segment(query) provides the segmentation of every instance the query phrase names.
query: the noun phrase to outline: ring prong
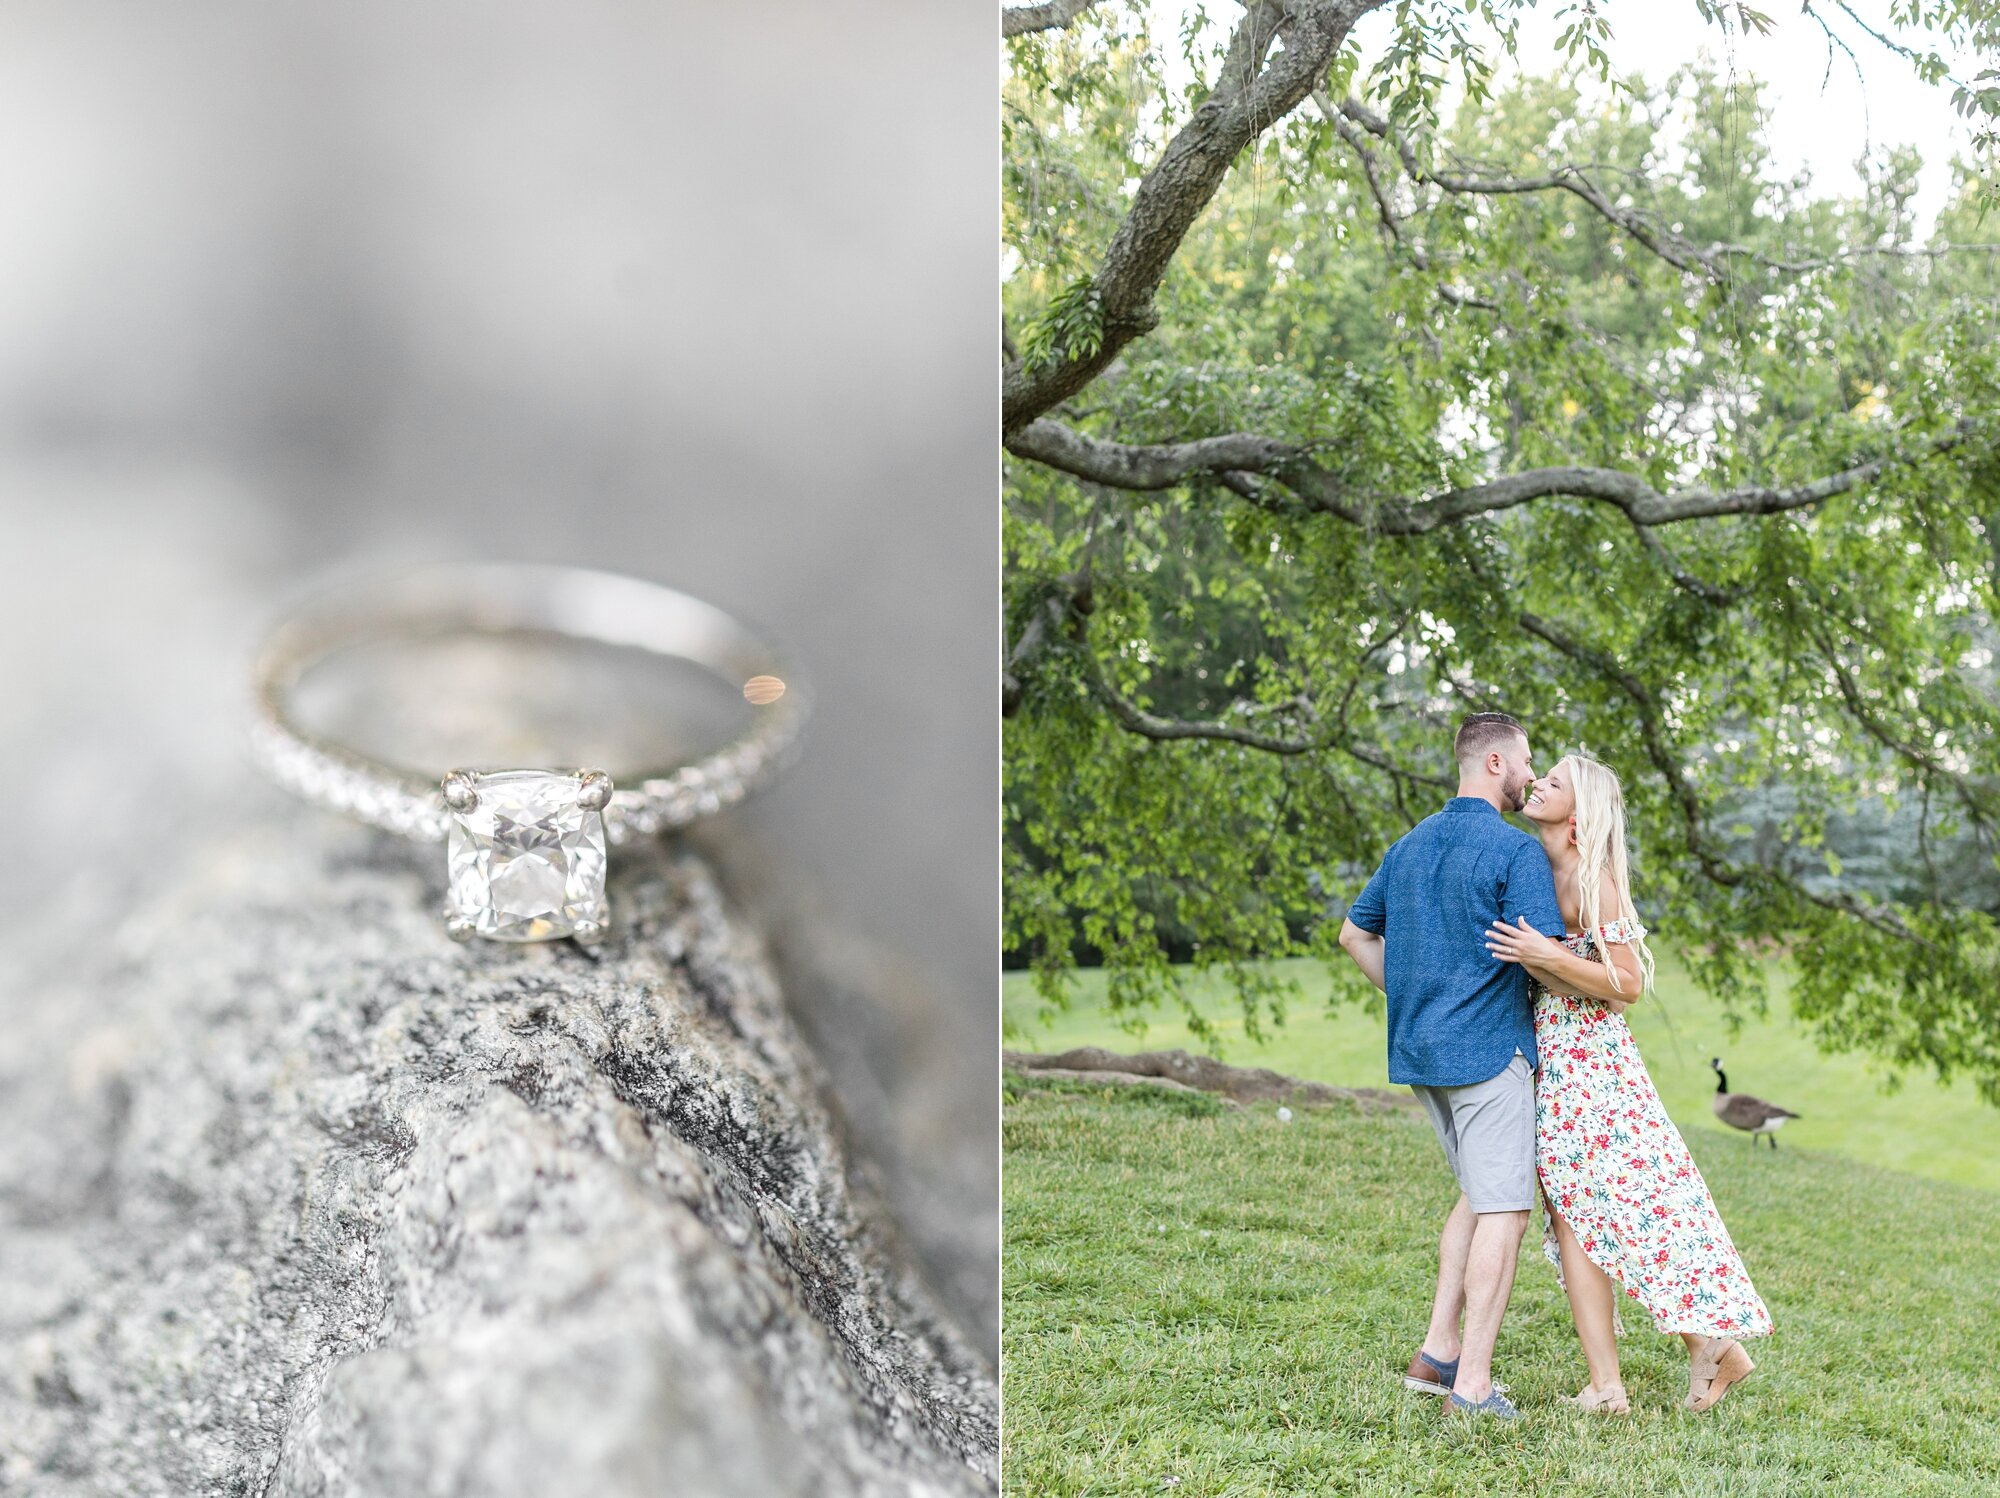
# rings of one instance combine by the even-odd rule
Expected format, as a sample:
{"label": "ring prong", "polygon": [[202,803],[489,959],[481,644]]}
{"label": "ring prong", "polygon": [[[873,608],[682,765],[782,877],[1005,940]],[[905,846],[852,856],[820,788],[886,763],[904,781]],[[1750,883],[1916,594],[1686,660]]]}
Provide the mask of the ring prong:
{"label": "ring prong", "polygon": [[468,917],[456,912],[446,912],[444,920],[446,933],[455,942],[466,942],[476,934],[474,924]]}
{"label": "ring prong", "polygon": [[591,921],[579,921],[572,927],[571,937],[580,944],[593,945],[602,941],[607,933],[605,924]]}
{"label": "ring prong", "polygon": [[442,777],[441,788],[445,802],[452,809],[461,813],[473,811],[479,802],[472,774],[462,770],[453,770]]}
{"label": "ring prong", "polygon": [[588,770],[581,772],[578,802],[589,809],[602,811],[608,804],[614,791],[614,784],[610,777],[602,771]]}

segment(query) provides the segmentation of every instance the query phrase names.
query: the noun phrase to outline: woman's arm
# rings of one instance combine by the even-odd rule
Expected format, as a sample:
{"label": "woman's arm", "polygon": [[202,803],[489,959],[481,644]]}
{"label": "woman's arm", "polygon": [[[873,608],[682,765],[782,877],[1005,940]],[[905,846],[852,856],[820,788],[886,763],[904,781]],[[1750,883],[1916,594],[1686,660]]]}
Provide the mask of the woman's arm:
{"label": "woman's arm", "polygon": [[[1598,999],[1614,1012],[1621,1012],[1642,996],[1644,976],[1637,956],[1626,943],[1597,942],[1600,959],[1580,958],[1555,941],[1531,929],[1523,922],[1513,928],[1497,921],[1488,931],[1488,948],[1498,960],[1520,963],[1551,992]],[[1600,908],[1617,909],[1618,893],[1614,881],[1607,870],[1600,886]],[[1614,989],[1611,975],[1615,969],[1618,981]]]}
{"label": "woman's arm", "polygon": [[[1642,978],[1636,956],[1622,944],[1598,944],[1608,961],[1577,956],[1553,940],[1525,928],[1507,928],[1496,922],[1488,931],[1488,949],[1500,960],[1520,963],[1551,992],[1598,999],[1614,1012],[1622,1012],[1640,997]],[[1613,988],[1610,963],[1616,965],[1619,987]]]}

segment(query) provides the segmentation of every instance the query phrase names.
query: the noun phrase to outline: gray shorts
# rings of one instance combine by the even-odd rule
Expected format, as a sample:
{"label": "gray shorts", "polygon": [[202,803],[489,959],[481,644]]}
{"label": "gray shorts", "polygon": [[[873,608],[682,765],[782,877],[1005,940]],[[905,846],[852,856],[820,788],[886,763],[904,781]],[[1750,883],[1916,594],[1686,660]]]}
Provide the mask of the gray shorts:
{"label": "gray shorts", "polygon": [[1429,1116],[1456,1179],[1475,1213],[1532,1210],[1535,1184],[1535,1115],[1534,1074],[1524,1055],[1517,1051],[1505,1069],[1487,1081],[1456,1087],[1411,1086]]}

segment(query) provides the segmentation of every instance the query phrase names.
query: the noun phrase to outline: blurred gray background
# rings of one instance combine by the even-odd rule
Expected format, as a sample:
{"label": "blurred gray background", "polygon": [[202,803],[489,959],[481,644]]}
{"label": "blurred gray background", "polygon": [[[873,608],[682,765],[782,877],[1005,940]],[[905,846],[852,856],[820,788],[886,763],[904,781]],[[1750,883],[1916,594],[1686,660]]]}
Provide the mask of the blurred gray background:
{"label": "blurred gray background", "polygon": [[32,965],[88,944],[106,916],[172,880],[175,837],[265,806],[241,750],[244,651],[275,600],[328,567],[471,556],[579,561],[643,574],[717,601],[790,643],[819,686],[810,750],[788,780],[723,835],[745,898],[765,909],[840,1100],[950,1304],[990,1341],[996,1276],[997,812],[993,22],[989,8],[918,0],[833,4],[474,3],[10,3],[0,13],[0,740],[18,855],[0,861],[0,919],[15,930],[0,1009],[33,1002]]}

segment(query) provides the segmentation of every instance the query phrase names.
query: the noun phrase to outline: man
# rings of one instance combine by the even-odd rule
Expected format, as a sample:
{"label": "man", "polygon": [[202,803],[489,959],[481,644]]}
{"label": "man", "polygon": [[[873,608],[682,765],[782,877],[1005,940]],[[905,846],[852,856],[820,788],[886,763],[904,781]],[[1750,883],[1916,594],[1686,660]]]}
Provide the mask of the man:
{"label": "man", "polygon": [[1440,1240],[1440,1269],[1429,1329],[1405,1377],[1406,1387],[1447,1396],[1449,1409],[1513,1419],[1520,1414],[1491,1381],[1491,1361],[1535,1191],[1534,1034],[1526,974],[1518,964],[1500,963],[1487,951],[1483,935],[1491,923],[1523,917],[1544,935],[1565,934],[1549,863],[1537,840],[1505,823],[1501,813],[1521,811],[1535,777],[1527,737],[1518,721],[1502,713],[1476,713],[1465,718],[1456,735],[1458,795],[1394,844],[1348,913],[1338,938],[1343,949],[1387,996],[1389,1077],[1410,1087],[1426,1108],[1461,1191]]}

